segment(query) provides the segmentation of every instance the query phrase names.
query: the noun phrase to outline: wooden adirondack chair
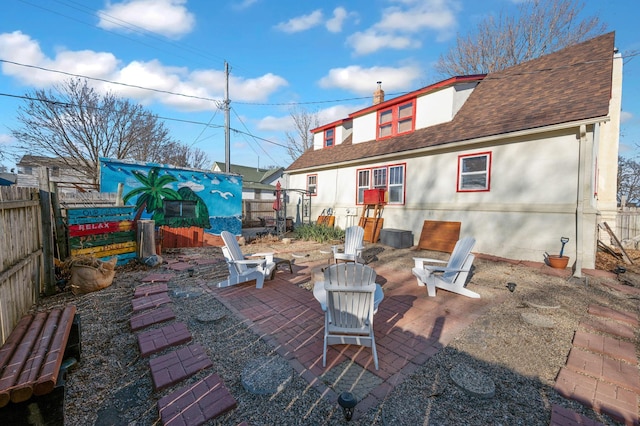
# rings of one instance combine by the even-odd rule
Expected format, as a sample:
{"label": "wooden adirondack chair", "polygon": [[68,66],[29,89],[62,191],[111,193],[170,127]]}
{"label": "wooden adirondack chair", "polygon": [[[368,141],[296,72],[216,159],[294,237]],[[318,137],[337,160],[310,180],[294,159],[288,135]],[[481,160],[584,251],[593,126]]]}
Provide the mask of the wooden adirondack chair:
{"label": "wooden adirondack chair", "polygon": [[[471,237],[466,237],[461,239],[457,242],[451,255],[448,261],[444,261],[435,259],[419,258],[414,258],[415,266],[412,270],[413,275],[416,276],[418,285],[423,286],[427,286],[428,295],[432,297],[436,297],[436,288],[438,288],[473,298],[480,298],[479,294],[466,288],[467,280],[471,271],[475,256],[470,252],[475,244],[475,239]],[[428,265],[425,263],[446,263],[446,266],[438,266]]]}
{"label": "wooden adirondack chair", "polygon": [[336,264],[338,260],[340,260],[348,262],[363,263],[361,256],[361,254],[364,249],[363,241],[364,237],[364,229],[359,226],[352,226],[345,229],[345,242],[343,247],[339,246],[332,246],[333,257]]}
{"label": "wooden adirondack chair", "polygon": [[332,265],[325,270],[325,282],[326,300],[325,323],[323,357],[323,368],[326,364],[327,345],[350,344],[371,347],[376,371],[378,367],[378,360],[373,327],[374,303],[376,288],[375,279],[376,275],[372,268],[365,265],[353,263],[343,263]]}
{"label": "wooden adirondack chair", "polygon": [[273,260],[273,254],[266,254],[265,258],[247,259],[242,252],[238,243],[234,235],[227,231],[222,231],[221,236],[225,244],[222,250],[228,265],[229,273],[228,279],[217,284],[219,288],[233,285],[254,280],[256,281],[256,288],[262,288],[265,279],[271,279],[276,266]]}

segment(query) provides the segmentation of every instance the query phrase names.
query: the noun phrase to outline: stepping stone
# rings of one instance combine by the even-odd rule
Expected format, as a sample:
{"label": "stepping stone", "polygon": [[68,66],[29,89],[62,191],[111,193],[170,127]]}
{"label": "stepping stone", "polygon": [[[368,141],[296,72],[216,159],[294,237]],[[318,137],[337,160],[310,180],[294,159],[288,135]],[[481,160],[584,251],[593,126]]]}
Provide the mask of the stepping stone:
{"label": "stepping stone", "polygon": [[555,326],[554,320],[546,316],[534,313],[528,313],[526,312],[521,314],[522,319],[526,322],[532,325],[543,328],[554,328]]}
{"label": "stepping stone", "polygon": [[132,300],[132,306],[134,312],[138,312],[146,309],[159,307],[163,304],[171,302],[171,300],[166,292],[164,293],[160,293],[138,298]]}
{"label": "stepping stone", "polygon": [[213,365],[204,348],[199,344],[194,344],[149,360],[150,367],[155,389],[159,390],[172,385],[200,371]]}
{"label": "stepping stone", "polygon": [[151,355],[171,346],[177,345],[188,342],[193,338],[187,328],[186,324],[180,322],[174,324],[168,325],[158,329],[151,330],[138,334],[138,342],[141,354],[144,357]]}
{"label": "stepping stone", "polygon": [[134,297],[142,297],[160,293],[166,292],[168,291],[168,287],[166,283],[160,284],[153,284],[140,286],[135,289],[134,293]]}
{"label": "stepping stone", "polygon": [[180,271],[184,271],[189,269],[193,267],[193,265],[189,263],[183,262],[177,262],[179,263],[174,263],[169,265],[169,268],[173,270]]}
{"label": "stepping stone", "polygon": [[153,310],[145,312],[135,315],[130,318],[130,325],[132,330],[135,331],[139,330],[148,326],[154,324],[174,319],[175,315],[172,309],[168,307],[164,307],[162,308]]}
{"label": "stepping stone", "polygon": [[159,273],[154,273],[156,274],[151,274],[145,277],[140,281],[145,282],[152,282],[150,283],[159,282],[167,282],[174,278],[176,274],[169,273],[165,274]]}
{"label": "stepping stone", "polygon": [[245,390],[253,394],[264,395],[271,395],[282,391],[288,382],[292,379],[293,373],[292,368],[286,360],[278,356],[262,357],[249,361],[241,373],[241,382]]}
{"label": "stepping stone", "polygon": [[222,414],[236,407],[237,403],[224,385],[221,378],[216,374],[212,374],[191,386],[182,388],[160,399],[157,404],[163,425],[199,425]]}
{"label": "stepping stone", "polygon": [[458,364],[451,369],[449,374],[451,379],[464,391],[470,395],[481,398],[492,398],[495,394],[495,384],[491,378],[465,364]]}

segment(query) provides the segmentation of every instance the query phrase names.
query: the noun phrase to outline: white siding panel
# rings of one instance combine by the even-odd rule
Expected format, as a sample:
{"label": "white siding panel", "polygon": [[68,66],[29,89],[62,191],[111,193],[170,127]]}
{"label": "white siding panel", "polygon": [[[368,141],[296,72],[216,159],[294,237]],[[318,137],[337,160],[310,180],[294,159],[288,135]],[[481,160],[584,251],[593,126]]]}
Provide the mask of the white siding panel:
{"label": "white siding panel", "polygon": [[377,123],[377,114],[374,110],[374,112],[358,117],[353,120],[353,144],[357,143],[369,141],[376,139]]}

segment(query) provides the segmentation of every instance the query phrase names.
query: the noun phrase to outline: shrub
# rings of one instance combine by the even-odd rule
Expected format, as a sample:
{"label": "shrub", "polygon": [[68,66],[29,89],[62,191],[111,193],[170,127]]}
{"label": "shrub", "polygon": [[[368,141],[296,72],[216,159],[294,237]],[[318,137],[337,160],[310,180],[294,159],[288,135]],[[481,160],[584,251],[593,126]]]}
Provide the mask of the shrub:
{"label": "shrub", "polygon": [[311,240],[322,243],[335,240],[344,240],[345,233],[341,228],[331,227],[325,225],[309,224],[303,224],[295,228],[294,233],[295,238],[305,240]]}

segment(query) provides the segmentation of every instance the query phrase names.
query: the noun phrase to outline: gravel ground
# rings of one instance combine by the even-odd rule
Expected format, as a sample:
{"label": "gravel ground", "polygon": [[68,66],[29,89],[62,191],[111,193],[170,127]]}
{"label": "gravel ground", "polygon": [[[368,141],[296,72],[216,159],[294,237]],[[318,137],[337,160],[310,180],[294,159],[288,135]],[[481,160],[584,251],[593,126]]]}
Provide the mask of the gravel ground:
{"label": "gravel ground", "polygon": [[[545,275],[528,267],[477,259],[473,285],[483,296],[506,290],[505,282],[516,282],[517,288],[503,303],[496,304],[442,350],[396,388],[381,405],[365,413],[358,412],[355,419],[347,423],[337,406],[326,401],[302,379],[295,376],[282,392],[272,396],[249,394],[241,385],[241,371],[250,360],[274,354],[273,349],[234,317],[223,305],[210,295],[197,296],[199,290],[194,284],[200,282],[214,282],[226,277],[226,268],[219,248],[182,249],[164,256],[165,260],[181,255],[220,259],[219,263],[198,267],[194,278],[186,272],[174,272],[177,278],[169,283],[170,290],[180,290],[180,297],[172,297],[176,320],[186,322],[194,340],[206,348],[216,371],[238,403],[238,407],[208,424],[235,425],[245,421],[250,425],[330,425],[343,424],[366,425],[549,425],[552,404],[557,403],[608,425],[617,424],[573,401],[562,398],[552,390],[555,377],[566,360],[573,335],[589,304],[596,303],[622,310],[637,311],[637,300],[602,287],[598,279],[566,279]],[[158,392],[154,391],[147,359],[140,357],[135,337],[129,327],[133,290],[149,272],[164,272],[161,267],[152,269],[139,265],[118,268],[113,284],[100,291],[80,296],[65,292],[41,300],[36,309],[45,309],[70,303],[76,304],[82,323],[82,361],[68,374],[65,403],[65,425],[160,425],[156,403],[159,398],[210,373],[206,370],[175,386]],[[492,379],[495,384],[495,395],[489,399],[469,396],[455,385],[449,374],[452,367],[463,364]],[[443,257],[441,253],[417,252],[408,249],[396,250],[376,244],[368,246],[365,256],[370,258],[372,267],[383,263],[402,270],[412,267],[412,256]],[[276,250],[282,257],[303,253],[310,255],[295,261],[310,262],[326,256],[318,243],[297,242],[287,245],[272,240],[245,247],[245,252]],[[523,321],[523,315],[542,315],[553,322],[553,328],[542,328]],[[221,318],[212,324],[204,324],[197,320],[198,314],[216,312]],[[627,284],[634,285],[635,270],[628,267]],[[604,266],[609,270],[616,261],[608,259]]]}

